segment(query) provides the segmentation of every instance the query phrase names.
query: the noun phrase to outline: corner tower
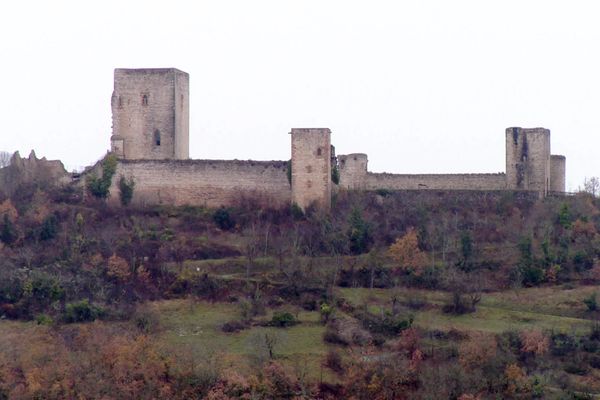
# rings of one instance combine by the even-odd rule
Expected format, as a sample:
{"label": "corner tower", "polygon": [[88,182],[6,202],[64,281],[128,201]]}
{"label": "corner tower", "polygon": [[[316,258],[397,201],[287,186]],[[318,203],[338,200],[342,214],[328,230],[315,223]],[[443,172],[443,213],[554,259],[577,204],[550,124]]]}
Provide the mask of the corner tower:
{"label": "corner tower", "polygon": [[329,210],[331,206],[331,131],[327,128],[294,128],[290,131],[292,138],[292,201],[304,210],[313,203],[325,210]]}
{"label": "corner tower", "polygon": [[111,151],[121,158],[128,159],[189,159],[189,74],[174,68],[165,69],[114,69],[114,89],[111,100],[112,122]]}
{"label": "corner tower", "polygon": [[543,128],[529,128],[512,127],[506,129],[506,171],[507,189],[512,190],[526,190],[537,191],[544,197],[550,189],[550,167],[551,163],[550,150],[550,130]]}

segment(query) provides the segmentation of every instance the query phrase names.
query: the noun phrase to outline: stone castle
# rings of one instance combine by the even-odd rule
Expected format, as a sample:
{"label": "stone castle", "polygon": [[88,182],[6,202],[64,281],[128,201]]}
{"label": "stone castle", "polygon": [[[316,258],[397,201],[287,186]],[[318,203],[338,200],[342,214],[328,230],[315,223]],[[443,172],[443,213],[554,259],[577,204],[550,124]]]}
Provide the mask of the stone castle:
{"label": "stone castle", "polygon": [[[189,74],[173,68],[163,69],[116,69],[114,75],[114,91],[112,97],[112,121],[111,152],[118,157],[117,171],[110,190],[112,203],[119,203],[118,181],[121,176],[135,181],[133,204],[203,205],[213,207],[233,204],[244,196],[250,196],[271,205],[296,203],[303,209],[313,204],[323,209],[330,209],[332,190],[460,190],[489,191],[508,190],[537,192],[540,196],[565,191],[565,156],[550,155],[550,130],[542,128],[507,128],[506,133],[506,173],[486,174],[394,174],[369,172],[367,155],[360,153],[336,156],[331,141],[331,131],[326,128],[291,128],[291,162],[285,161],[189,160]],[[339,183],[332,182],[332,171],[339,171]]]}

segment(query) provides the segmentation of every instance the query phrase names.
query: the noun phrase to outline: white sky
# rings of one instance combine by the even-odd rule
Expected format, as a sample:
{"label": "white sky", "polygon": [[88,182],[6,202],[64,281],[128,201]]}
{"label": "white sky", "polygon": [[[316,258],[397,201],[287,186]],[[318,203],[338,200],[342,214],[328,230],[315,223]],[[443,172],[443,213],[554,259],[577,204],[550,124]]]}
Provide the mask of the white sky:
{"label": "white sky", "polygon": [[114,68],[175,67],[190,73],[191,106],[190,153],[192,158],[227,159],[288,159],[290,155],[290,127],[330,127],[337,153],[367,152],[370,170],[402,173],[443,172],[501,172],[505,170],[504,129],[509,126],[544,127],[552,130],[552,153],[567,156],[567,188],[575,189],[587,177],[600,175],[600,159],[597,155],[600,142],[600,4],[596,1],[477,0],[351,1],[317,0],[111,1],[52,1],[5,1],[0,6],[0,73],[4,80],[0,94],[0,149],[27,155],[33,147],[38,155],[61,160],[69,167],[89,165],[108,150],[111,131],[110,100]]}

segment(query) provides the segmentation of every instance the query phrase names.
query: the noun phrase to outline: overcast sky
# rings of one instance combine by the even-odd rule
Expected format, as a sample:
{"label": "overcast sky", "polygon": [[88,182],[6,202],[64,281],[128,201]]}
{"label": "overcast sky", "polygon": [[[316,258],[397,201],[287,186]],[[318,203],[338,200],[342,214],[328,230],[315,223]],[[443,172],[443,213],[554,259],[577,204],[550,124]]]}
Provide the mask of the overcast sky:
{"label": "overcast sky", "polygon": [[369,154],[369,170],[403,173],[501,172],[505,170],[504,128],[511,126],[546,127],[552,131],[552,153],[567,156],[567,188],[575,189],[587,177],[600,175],[600,50],[600,6],[597,1],[489,1],[433,0],[397,1],[304,0],[176,1],[63,1],[4,1],[0,10],[0,71],[3,81],[0,97],[0,149],[27,155],[32,148],[40,156],[62,160],[69,168],[92,164],[108,150],[111,131],[110,101],[114,68],[175,67],[190,73],[190,157],[214,159],[289,159],[291,127],[330,127],[337,154],[360,152]]}

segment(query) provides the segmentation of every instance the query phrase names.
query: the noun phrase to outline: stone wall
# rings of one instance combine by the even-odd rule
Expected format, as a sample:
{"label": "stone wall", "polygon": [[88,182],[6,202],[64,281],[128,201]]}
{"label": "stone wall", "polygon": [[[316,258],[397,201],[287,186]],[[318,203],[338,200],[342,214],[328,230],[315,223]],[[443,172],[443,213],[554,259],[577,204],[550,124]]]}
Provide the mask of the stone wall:
{"label": "stone wall", "polygon": [[555,192],[565,192],[566,188],[565,176],[566,174],[566,160],[565,156],[559,155],[551,155],[550,190],[550,191]]}
{"label": "stone wall", "polygon": [[114,69],[114,90],[111,101],[113,121],[113,134],[111,138],[111,151],[121,158],[132,159],[189,159],[189,74],[173,68],[167,69]]}
{"label": "stone wall", "polygon": [[377,173],[367,173],[365,190],[387,189],[394,190],[480,190],[484,191],[493,190],[504,190],[506,186],[505,174],[501,173],[493,174],[399,174]]}
{"label": "stone wall", "polygon": [[311,128],[303,129],[295,128],[291,130],[292,162],[292,201],[303,209],[314,203],[322,209],[329,210],[331,203],[331,191],[332,187],[331,176],[331,131],[326,128]]}
{"label": "stone wall", "polygon": [[291,204],[291,189],[287,177],[287,163],[283,161],[255,161],[187,160],[120,160],[110,190],[110,203],[117,205],[120,200],[118,185],[121,176],[134,179],[135,184],[132,204],[137,205],[163,204],[170,205],[201,205],[211,207],[217,207],[237,204],[243,196],[251,197],[260,201],[266,206],[275,206]]}
{"label": "stone wall", "polygon": [[60,160],[48,160],[45,158],[38,159],[32,150],[28,158],[22,158],[18,152],[14,152],[9,166],[0,169],[0,194],[11,197],[19,187],[27,185],[35,185],[41,188],[47,188],[68,183],[71,179]]}

